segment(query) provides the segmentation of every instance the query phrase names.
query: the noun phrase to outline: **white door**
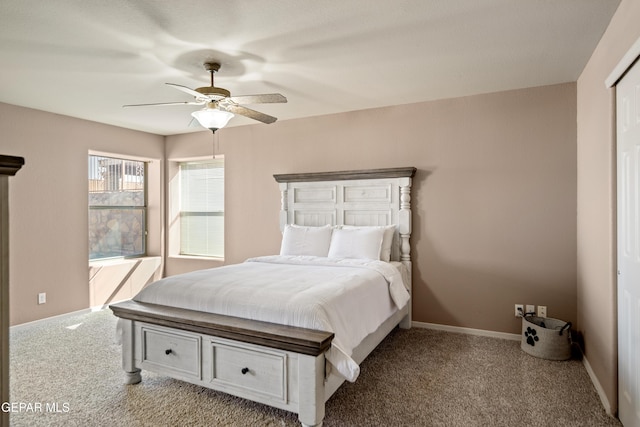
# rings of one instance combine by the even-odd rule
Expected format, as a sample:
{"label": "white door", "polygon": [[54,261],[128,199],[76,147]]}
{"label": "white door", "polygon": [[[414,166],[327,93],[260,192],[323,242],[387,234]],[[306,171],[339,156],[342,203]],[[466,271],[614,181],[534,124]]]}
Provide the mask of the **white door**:
{"label": "white door", "polygon": [[640,427],[640,66],[637,62],[617,85],[617,173],[618,221],[618,352],[619,366],[618,371],[619,417],[625,427]]}

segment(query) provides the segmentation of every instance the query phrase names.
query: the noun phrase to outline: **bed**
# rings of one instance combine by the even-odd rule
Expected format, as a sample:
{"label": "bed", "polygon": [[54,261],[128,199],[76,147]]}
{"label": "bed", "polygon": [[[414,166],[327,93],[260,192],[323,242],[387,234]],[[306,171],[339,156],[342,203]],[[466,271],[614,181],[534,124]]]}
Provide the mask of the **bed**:
{"label": "bed", "polygon": [[[344,381],[356,381],[361,361],[396,327],[409,328],[411,324],[411,185],[416,169],[410,167],[354,171],[273,175],[281,190],[280,228],[284,235],[280,255],[254,258],[243,263],[169,277],[149,285],[131,300],[111,305],[111,309],[117,317],[122,346],[122,361],[126,384],[140,383],[143,369],[297,413],[302,426],[321,426],[325,412],[325,403]],[[378,258],[367,255],[374,246]],[[222,293],[230,298],[221,300]]]}

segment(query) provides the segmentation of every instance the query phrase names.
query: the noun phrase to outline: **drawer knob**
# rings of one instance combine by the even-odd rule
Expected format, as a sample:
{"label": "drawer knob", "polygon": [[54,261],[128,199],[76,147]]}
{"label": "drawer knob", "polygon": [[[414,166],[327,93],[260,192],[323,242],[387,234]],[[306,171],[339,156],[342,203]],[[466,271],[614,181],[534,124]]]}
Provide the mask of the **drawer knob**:
{"label": "drawer knob", "polygon": [[249,368],[245,367],[241,369],[241,371],[243,375],[247,374],[249,372]]}
{"label": "drawer knob", "polygon": [[165,352],[166,355],[168,355],[172,353],[172,350],[170,349],[166,349]]}

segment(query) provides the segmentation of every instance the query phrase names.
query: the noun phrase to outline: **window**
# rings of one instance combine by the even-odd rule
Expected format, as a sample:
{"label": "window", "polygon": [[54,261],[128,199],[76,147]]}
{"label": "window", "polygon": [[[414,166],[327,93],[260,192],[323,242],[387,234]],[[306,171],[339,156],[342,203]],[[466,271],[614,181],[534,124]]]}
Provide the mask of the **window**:
{"label": "window", "polygon": [[88,163],[89,203],[89,259],[93,260],[106,258],[140,256],[146,255],[146,185],[147,167],[146,162],[92,155],[89,155]]}
{"label": "window", "polygon": [[180,251],[180,255],[219,257],[224,257],[224,159],[214,159],[202,162],[185,162],[179,164],[179,185]]}

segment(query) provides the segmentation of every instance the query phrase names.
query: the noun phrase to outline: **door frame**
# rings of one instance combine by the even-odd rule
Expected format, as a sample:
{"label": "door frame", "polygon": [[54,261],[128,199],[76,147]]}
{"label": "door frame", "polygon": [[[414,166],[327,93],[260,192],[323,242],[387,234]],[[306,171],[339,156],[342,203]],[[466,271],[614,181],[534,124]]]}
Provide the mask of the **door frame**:
{"label": "door frame", "polygon": [[640,38],[638,38],[634,44],[630,48],[613,70],[610,74],[605,81],[605,86],[608,88],[613,88],[624,75],[627,71],[634,63],[640,56]]}
{"label": "door frame", "polygon": [[[615,90],[618,83],[625,75],[640,59],[640,38],[638,38],[614,68],[605,81],[606,88]],[[615,158],[616,170],[615,168],[616,184],[616,198],[615,207],[616,211],[615,216],[617,220],[618,215],[617,212],[619,187],[617,175],[618,175],[617,166],[617,151],[618,141],[616,136],[614,141],[616,152]],[[617,339],[618,335],[618,310],[619,306],[618,299],[616,296],[616,345],[619,349],[619,344]],[[616,264],[614,273],[616,285],[616,293],[618,289],[618,257],[616,254]],[[619,225],[616,219],[616,231],[614,236],[616,252],[618,249],[618,229]],[[617,131],[618,113],[615,101],[614,104],[614,117],[615,121],[614,126]],[[617,392],[616,412],[620,410],[620,396]],[[617,355],[617,363],[619,364],[621,356]],[[619,377],[615,378],[619,381]]]}

